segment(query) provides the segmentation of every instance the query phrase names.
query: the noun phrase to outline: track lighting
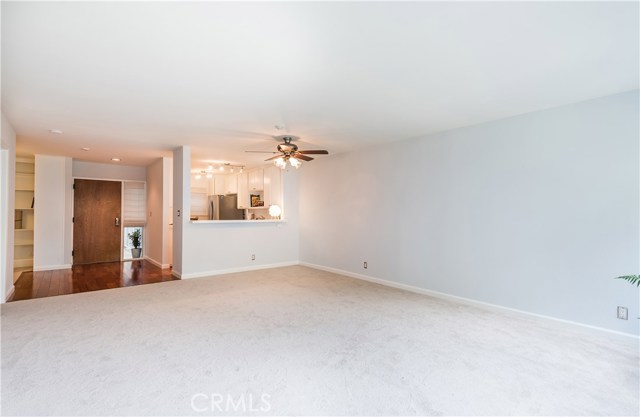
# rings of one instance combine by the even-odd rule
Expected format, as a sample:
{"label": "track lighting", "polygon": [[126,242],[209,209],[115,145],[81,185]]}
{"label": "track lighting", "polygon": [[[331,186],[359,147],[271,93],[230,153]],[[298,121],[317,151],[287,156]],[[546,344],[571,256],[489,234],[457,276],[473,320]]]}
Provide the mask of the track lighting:
{"label": "track lighting", "polygon": [[218,172],[225,172],[225,166],[229,168],[229,173],[234,173],[236,168],[239,168],[239,172],[242,173],[244,172],[244,166],[238,165],[233,165],[230,163],[223,163],[217,167],[213,165],[208,165],[206,169],[203,169],[197,172],[194,177],[197,181],[198,180],[204,177],[208,179],[212,179],[214,175]]}

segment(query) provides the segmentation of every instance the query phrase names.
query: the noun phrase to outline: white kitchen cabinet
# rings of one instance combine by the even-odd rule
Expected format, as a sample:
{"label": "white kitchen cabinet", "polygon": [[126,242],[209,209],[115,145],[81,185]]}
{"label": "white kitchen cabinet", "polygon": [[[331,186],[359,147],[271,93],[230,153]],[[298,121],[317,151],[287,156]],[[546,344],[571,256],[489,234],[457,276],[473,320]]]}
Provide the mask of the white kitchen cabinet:
{"label": "white kitchen cabinet", "polygon": [[276,166],[272,166],[264,169],[263,177],[264,185],[264,195],[265,207],[268,207],[272,205],[277,205],[282,207],[282,170]]}
{"label": "white kitchen cabinet", "polygon": [[248,182],[248,173],[241,173],[243,174],[238,174],[237,179],[237,195],[238,193],[237,201],[237,205],[238,209],[246,209],[250,207],[249,195]]}
{"label": "white kitchen cabinet", "polygon": [[199,180],[194,177],[191,178],[191,189],[198,189],[198,192],[202,192],[203,189],[205,194],[213,194],[213,180],[209,179],[204,176],[202,176]]}
{"label": "white kitchen cabinet", "polygon": [[225,194],[237,194],[238,192],[238,176],[236,175],[226,175],[224,179],[225,188]]}
{"label": "white kitchen cabinet", "polygon": [[263,169],[259,168],[261,169],[256,169],[249,171],[249,175],[248,182],[249,191],[254,192],[252,191],[264,190],[264,184]]}
{"label": "white kitchen cabinet", "polygon": [[214,183],[213,190],[212,194],[219,195],[224,195],[225,193],[225,176],[223,175],[214,175],[213,181]]}

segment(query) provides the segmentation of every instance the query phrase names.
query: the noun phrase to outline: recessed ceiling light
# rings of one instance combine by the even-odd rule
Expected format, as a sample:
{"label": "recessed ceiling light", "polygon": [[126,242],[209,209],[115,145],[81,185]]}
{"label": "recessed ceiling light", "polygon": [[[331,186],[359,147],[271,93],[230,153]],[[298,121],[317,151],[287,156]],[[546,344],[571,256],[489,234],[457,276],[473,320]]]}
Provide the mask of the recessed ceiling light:
{"label": "recessed ceiling light", "polygon": [[63,133],[63,131],[56,129],[51,129],[48,131],[52,134],[54,134],[59,135]]}
{"label": "recessed ceiling light", "polygon": [[80,148],[84,151],[88,151],[91,149],[87,147],[82,147],[84,148]]}
{"label": "recessed ceiling light", "polygon": [[118,158],[115,157],[110,159],[115,162],[120,162],[121,160],[122,159]]}

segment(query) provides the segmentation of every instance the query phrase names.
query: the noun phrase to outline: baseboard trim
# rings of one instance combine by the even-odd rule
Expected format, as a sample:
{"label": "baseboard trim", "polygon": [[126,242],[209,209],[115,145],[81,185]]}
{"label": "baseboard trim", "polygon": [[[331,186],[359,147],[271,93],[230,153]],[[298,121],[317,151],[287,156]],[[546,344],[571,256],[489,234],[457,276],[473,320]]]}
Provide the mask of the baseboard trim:
{"label": "baseboard trim", "polygon": [[170,268],[170,264],[162,264],[154,259],[147,256],[144,256],[144,259],[148,261],[158,267],[162,269],[166,269]]}
{"label": "baseboard trim", "polygon": [[300,265],[337,274],[378,284],[438,298],[457,302],[495,311],[509,312],[545,320],[549,320],[559,324],[579,328],[588,332],[602,335],[602,332],[623,338],[627,340],[632,339],[636,341],[640,340],[640,336],[573,321],[558,318],[503,306],[440,292],[409,285],[386,280],[344,270],[300,261]]}
{"label": "baseboard trim", "polygon": [[73,268],[71,264],[64,264],[62,265],[54,265],[42,266],[34,267],[33,270],[34,272],[47,271],[56,270],[69,269]]}
{"label": "baseboard trim", "polygon": [[212,276],[235,273],[241,272],[245,272],[258,270],[297,265],[300,263],[297,261],[289,261],[287,262],[276,263],[268,264],[264,264],[253,266],[242,267],[225,269],[221,270],[215,270],[195,273],[183,274],[180,276],[176,274],[180,279],[185,279],[198,278]]}
{"label": "baseboard trim", "polygon": [[14,295],[15,291],[15,285],[12,285],[6,296],[4,301],[5,303]]}

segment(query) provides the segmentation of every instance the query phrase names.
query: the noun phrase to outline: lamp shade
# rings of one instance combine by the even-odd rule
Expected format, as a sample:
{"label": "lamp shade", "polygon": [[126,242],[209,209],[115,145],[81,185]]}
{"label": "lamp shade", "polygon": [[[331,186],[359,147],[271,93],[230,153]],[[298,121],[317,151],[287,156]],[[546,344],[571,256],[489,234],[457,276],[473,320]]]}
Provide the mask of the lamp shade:
{"label": "lamp shade", "polygon": [[272,217],[278,217],[280,216],[282,212],[281,208],[277,205],[271,205],[269,208],[269,215]]}

